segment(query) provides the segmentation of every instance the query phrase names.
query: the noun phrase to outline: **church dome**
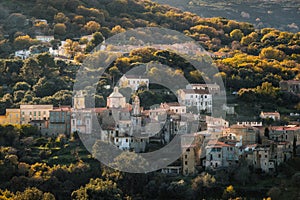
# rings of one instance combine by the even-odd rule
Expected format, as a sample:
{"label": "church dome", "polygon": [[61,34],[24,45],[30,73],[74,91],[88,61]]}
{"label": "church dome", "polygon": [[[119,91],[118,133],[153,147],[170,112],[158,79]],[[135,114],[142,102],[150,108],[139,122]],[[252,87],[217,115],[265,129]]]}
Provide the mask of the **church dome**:
{"label": "church dome", "polygon": [[114,87],[114,89],[113,93],[112,93],[108,96],[111,98],[120,98],[124,97],[119,91],[118,87]]}

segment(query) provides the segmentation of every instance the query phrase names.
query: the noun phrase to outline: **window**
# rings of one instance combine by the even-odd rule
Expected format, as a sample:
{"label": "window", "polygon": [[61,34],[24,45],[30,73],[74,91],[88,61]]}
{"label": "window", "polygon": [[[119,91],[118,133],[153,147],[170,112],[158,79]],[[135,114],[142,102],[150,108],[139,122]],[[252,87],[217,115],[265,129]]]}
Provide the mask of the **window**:
{"label": "window", "polygon": [[189,156],[185,155],[185,159],[187,159],[187,157]]}
{"label": "window", "polygon": [[126,139],[126,143],[128,143],[128,139]]}
{"label": "window", "polygon": [[265,155],[265,158],[269,157],[267,156],[269,155]]}
{"label": "window", "polygon": [[188,163],[189,162],[185,161],[185,165],[188,165]]}
{"label": "window", "polygon": [[221,158],[221,154],[218,154],[218,157]]}
{"label": "window", "polygon": [[34,116],[36,116],[36,111],[34,111]]}
{"label": "window", "polygon": [[38,111],[38,116],[41,116],[41,111]]}

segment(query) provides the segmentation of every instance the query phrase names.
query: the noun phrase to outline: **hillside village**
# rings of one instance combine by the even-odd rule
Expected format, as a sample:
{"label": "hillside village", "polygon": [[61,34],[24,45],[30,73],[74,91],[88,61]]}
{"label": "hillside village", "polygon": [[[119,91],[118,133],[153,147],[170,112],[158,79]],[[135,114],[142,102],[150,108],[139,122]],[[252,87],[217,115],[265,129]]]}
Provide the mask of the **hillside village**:
{"label": "hillside village", "polygon": [[[275,16],[277,12],[271,13],[270,2],[256,4],[251,1],[247,2],[252,8],[261,7],[258,11],[265,10],[263,15],[255,17],[247,12],[243,2],[236,2],[243,10],[241,21],[223,18],[227,15],[209,18],[148,0],[53,0],[8,0],[0,3],[0,199],[18,200],[63,199],[85,200],[92,199],[134,200],[149,199],[185,199],[189,200],[204,199],[299,199],[300,181],[300,32],[294,19],[287,24],[271,19],[264,21],[262,16]],[[292,0],[280,3],[285,14],[295,9],[296,3]],[[85,62],[95,58],[105,58],[97,64],[90,66]],[[157,154],[159,158],[148,160],[142,156]],[[189,7],[198,8],[196,1],[190,1]],[[215,5],[224,13],[223,7],[227,2]],[[247,23],[248,15],[255,20],[254,24]],[[291,18],[300,13],[289,13]],[[144,68],[146,73],[135,73]],[[157,29],[167,30],[158,34]],[[77,80],[82,75],[87,79]],[[119,167],[126,164],[125,170]],[[129,34],[136,30],[135,36]]]}
{"label": "hillside village", "polygon": [[[90,108],[86,107],[84,91],[77,91],[73,98],[73,108],[69,105],[57,107],[50,105],[20,105],[20,109],[6,109],[6,115],[0,117],[0,124],[10,124],[14,125],[29,124],[38,128],[42,135],[51,136],[56,136],[60,134],[70,135],[75,132],[87,136],[97,135],[101,140],[114,145],[121,150],[139,153],[152,151],[151,146],[155,145],[161,147],[171,142],[175,135],[180,135],[181,139],[182,155],[180,161],[160,170],[166,174],[173,174],[194,175],[204,170],[216,170],[234,168],[244,162],[254,170],[266,173],[274,173],[279,165],[295,156],[299,156],[300,136],[300,129],[299,125],[269,126],[261,122],[238,122],[231,124],[224,119],[210,116],[213,104],[213,99],[221,94],[220,87],[216,84],[189,84],[186,89],[177,90],[179,102],[173,102],[167,103],[163,102],[150,110],[144,110],[140,105],[140,100],[138,96],[133,97],[132,105],[119,91],[119,87],[123,86],[130,87],[134,92],[142,85],[149,87],[149,78],[131,75],[124,75],[119,84],[108,97],[106,107]],[[260,116],[261,120],[265,119],[280,120],[280,114],[276,112],[262,112]],[[292,92],[298,92],[298,86],[294,86],[295,81],[282,83],[283,89]],[[192,123],[197,124],[197,131],[190,134]],[[195,106],[198,112],[194,113],[188,109]],[[95,128],[94,123],[100,123],[101,130]],[[226,109],[228,114],[234,114],[234,110],[230,110]],[[207,114],[199,114],[203,110]],[[227,108],[226,104],[221,109]]]}

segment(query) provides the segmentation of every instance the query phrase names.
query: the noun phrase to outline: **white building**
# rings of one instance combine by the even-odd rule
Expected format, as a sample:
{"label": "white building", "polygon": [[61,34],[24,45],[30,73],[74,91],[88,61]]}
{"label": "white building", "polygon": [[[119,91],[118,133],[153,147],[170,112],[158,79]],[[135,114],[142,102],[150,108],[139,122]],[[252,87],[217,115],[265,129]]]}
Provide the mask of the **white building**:
{"label": "white building", "polygon": [[29,58],[30,56],[30,51],[28,50],[20,50],[15,52],[15,57],[17,57],[23,59],[23,60]]}
{"label": "white building", "polygon": [[107,99],[107,107],[110,108],[125,108],[126,106],[126,99],[119,91],[118,87],[115,87],[113,93],[111,93]]}
{"label": "white building", "polygon": [[213,112],[212,111],[212,94],[210,94],[208,90],[202,90],[194,89],[196,90],[190,89],[181,89],[179,90],[178,91],[178,97],[179,103],[188,107],[193,107],[193,106],[197,108],[198,112],[201,111],[205,111],[209,113]]}
{"label": "white building", "polygon": [[36,38],[38,41],[45,42],[49,42],[55,39],[54,36],[50,36],[40,35],[38,36],[36,36]]}
{"label": "white building", "polygon": [[225,167],[229,167],[235,165],[238,161],[239,160],[238,151],[237,147],[234,145],[225,144],[225,143],[215,140],[211,140],[206,147],[206,158],[203,162],[203,166],[204,165],[206,169],[216,169]]}
{"label": "white building", "polygon": [[133,90],[136,91],[141,85],[145,85],[148,89],[149,87],[149,79],[145,77],[136,75],[123,75],[120,79],[119,85],[122,87],[129,87]]}
{"label": "white building", "polygon": [[237,122],[237,125],[242,126],[248,126],[257,127],[261,127],[262,126],[262,122],[250,122],[246,121],[248,122]]}
{"label": "white building", "polygon": [[264,112],[262,111],[260,115],[260,118],[263,119],[273,119],[275,121],[280,120],[280,113],[278,112]]}
{"label": "white building", "polygon": [[186,112],[186,107],[185,105],[181,105],[177,102],[173,102],[175,103],[161,103],[161,106],[160,107],[169,111],[171,111],[176,114],[185,114]]}
{"label": "white building", "polygon": [[221,94],[220,93],[220,86],[218,84],[214,83],[215,84],[190,84],[186,86],[186,89],[201,90],[208,90],[210,94],[215,95]]}
{"label": "white building", "polygon": [[138,153],[140,152],[144,152],[146,148],[147,143],[149,143],[149,139],[147,138],[137,138],[130,136],[126,137],[126,136],[122,137],[114,137],[114,145],[115,145],[121,150],[132,150]]}
{"label": "white building", "polygon": [[79,133],[86,134],[91,134],[92,132],[92,114],[93,114],[91,109],[84,109],[78,110],[74,109],[72,110],[71,119],[71,132],[75,132],[78,131]]}
{"label": "white building", "polygon": [[261,147],[256,147],[254,151],[253,152],[253,165],[255,169],[260,169],[264,172],[268,173],[270,172],[274,172],[275,170],[275,160],[272,160],[271,157],[271,148],[269,147],[259,146]]}

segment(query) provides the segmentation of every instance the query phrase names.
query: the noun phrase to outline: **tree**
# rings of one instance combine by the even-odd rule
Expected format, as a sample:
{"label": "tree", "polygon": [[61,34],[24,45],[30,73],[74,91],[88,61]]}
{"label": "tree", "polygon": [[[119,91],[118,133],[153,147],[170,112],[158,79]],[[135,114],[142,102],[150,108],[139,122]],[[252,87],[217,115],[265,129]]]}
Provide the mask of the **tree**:
{"label": "tree", "polygon": [[248,164],[245,159],[242,159],[239,164],[238,168],[235,170],[236,172],[234,175],[235,180],[236,180],[244,186],[245,186],[246,183],[250,182],[250,172]]}
{"label": "tree", "polygon": [[246,36],[242,37],[241,42],[242,45],[247,46],[256,41],[258,36],[257,37],[257,33],[253,32],[252,33]]}
{"label": "tree", "polygon": [[86,23],[84,27],[84,28],[87,32],[89,34],[94,33],[100,30],[100,24],[94,21],[90,21]]}
{"label": "tree", "polygon": [[64,47],[65,50],[67,55],[71,58],[74,58],[77,53],[82,52],[82,50],[79,44],[79,42],[70,40],[71,39],[67,39],[65,44]]}
{"label": "tree", "polygon": [[268,193],[268,196],[270,196],[272,200],[278,200],[282,198],[280,198],[281,190],[281,189],[277,187],[273,187],[268,191],[267,195]]}
{"label": "tree", "polygon": [[216,181],[215,177],[207,173],[202,173],[202,174],[198,176],[192,180],[192,188],[196,194],[198,198],[205,199],[208,194],[206,194],[206,188],[210,188],[211,187],[216,183]]}
{"label": "tree", "polygon": [[243,32],[239,29],[234,29],[234,30],[230,32],[230,36],[233,40],[240,41],[241,41],[242,37],[244,36]]}
{"label": "tree", "polygon": [[28,188],[23,192],[17,192],[16,195],[11,199],[16,200],[55,200],[55,198],[53,194],[49,193],[44,193],[40,190],[36,188],[32,187],[34,188]]}
{"label": "tree", "polygon": [[282,61],[286,56],[284,52],[280,50],[276,49],[272,47],[266,47],[268,48],[263,48],[260,53],[259,56],[260,58],[265,59],[274,59],[280,61]]}
{"label": "tree", "polygon": [[96,179],[91,179],[89,183],[77,190],[73,192],[72,193],[71,198],[75,200],[89,199],[100,200],[119,200],[123,199],[123,194],[121,190],[117,187],[117,184],[110,180],[103,180],[98,178]]}
{"label": "tree", "polygon": [[66,34],[66,30],[67,28],[65,24],[63,23],[58,23],[54,25],[54,34],[56,34],[60,36],[62,36]]}
{"label": "tree", "polygon": [[269,137],[269,132],[270,132],[268,127],[266,127],[264,131],[264,136],[268,138],[269,139],[270,135]]}
{"label": "tree", "polygon": [[100,32],[97,32],[93,34],[93,37],[90,42],[89,41],[86,48],[86,52],[90,52],[97,46],[104,41],[104,37],[103,36]]}
{"label": "tree", "polygon": [[20,13],[12,13],[7,19],[5,24],[9,29],[14,28],[23,28],[25,26],[26,22],[26,16],[25,16]]}
{"label": "tree", "polygon": [[20,71],[20,76],[22,79],[23,80],[31,85],[33,85],[37,82],[39,78],[42,74],[42,67],[38,64],[37,60],[33,58],[28,58],[30,59],[25,60],[25,62]]}
{"label": "tree", "polygon": [[[296,156],[297,150],[297,136],[294,136],[293,143],[293,156]],[[300,185],[300,184],[299,183],[299,185]]]}
{"label": "tree", "polygon": [[115,66],[114,66],[109,69],[109,73],[111,77],[112,85],[114,85],[116,79],[120,74],[120,73],[119,69]]}
{"label": "tree", "polygon": [[127,31],[119,25],[116,25],[116,26],[112,28],[111,32],[113,35],[116,34],[121,33]]}
{"label": "tree", "polygon": [[20,50],[21,49],[26,49],[33,45],[40,43],[37,40],[33,39],[28,35],[24,35],[26,36],[17,36],[19,37],[15,38],[14,43],[15,48]]}
{"label": "tree", "polygon": [[64,13],[61,12],[57,13],[54,17],[54,22],[57,23],[67,23],[69,19],[67,19],[69,18],[65,16]]}
{"label": "tree", "polygon": [[76,15],[75,17],[74,15],[73,21],[78,24],[84,25],[85,23],[85,18],[81,15]]}
{"label": "tree", "polygon": [[223,199],[230,199],[235,197],[236,193],[233,186],[231,185],[227,187],[226,188],[223,193]]}
{"label": "tree", "polygon": [[23,99],[25,95],[25,91],[23,90],[17,90],[19,91],[15,91],[13,97],[14,95],[14,102],[19,102]]}

